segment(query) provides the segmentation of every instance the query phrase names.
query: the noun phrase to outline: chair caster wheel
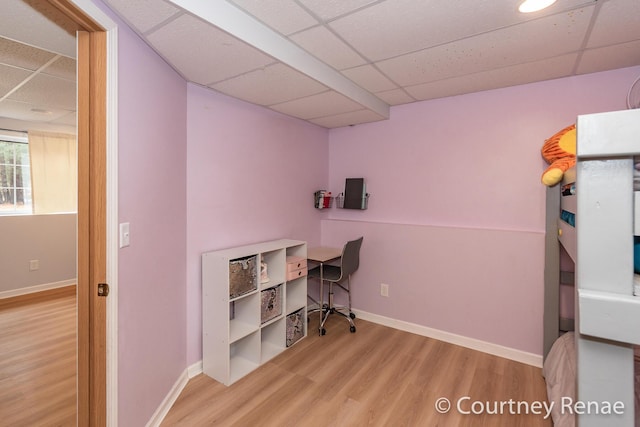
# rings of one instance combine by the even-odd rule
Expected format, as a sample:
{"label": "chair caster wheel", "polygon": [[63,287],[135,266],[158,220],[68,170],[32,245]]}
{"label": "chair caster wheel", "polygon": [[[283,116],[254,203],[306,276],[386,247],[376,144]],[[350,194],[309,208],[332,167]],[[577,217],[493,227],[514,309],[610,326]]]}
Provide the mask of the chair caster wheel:
{"label": "chair caster wheel", "polygon": [[326,329],[324,328],[322,328],[320,332],[323,337],[326,333]]}
{"label": "chair caster wheel", "polygon": [[353,333],[357,332],[356,331],[356,327],[355,326],[351,326],[350,328],[350,332]]}
{"label": "chair caster wheel", "polygon": [[355,313],[351,312],[350,311],[349,316],[351,319],[355,319],[356,317]]}

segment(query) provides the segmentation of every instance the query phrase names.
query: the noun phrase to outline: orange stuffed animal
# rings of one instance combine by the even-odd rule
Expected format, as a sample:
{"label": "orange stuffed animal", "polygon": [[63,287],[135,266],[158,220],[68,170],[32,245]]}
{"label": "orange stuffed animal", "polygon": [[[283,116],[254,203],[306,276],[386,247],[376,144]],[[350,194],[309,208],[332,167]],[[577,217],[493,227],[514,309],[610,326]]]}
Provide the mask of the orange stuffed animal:
{"label": "orange stuffed animal", "polygon": [[542,175],[542,183],[550,187],[555,185],[561,181],[565,172],[576,164],[576,127],[575,124],[565,128],[545,141],[541,151],[543,157],[549,164],[549,166]]}

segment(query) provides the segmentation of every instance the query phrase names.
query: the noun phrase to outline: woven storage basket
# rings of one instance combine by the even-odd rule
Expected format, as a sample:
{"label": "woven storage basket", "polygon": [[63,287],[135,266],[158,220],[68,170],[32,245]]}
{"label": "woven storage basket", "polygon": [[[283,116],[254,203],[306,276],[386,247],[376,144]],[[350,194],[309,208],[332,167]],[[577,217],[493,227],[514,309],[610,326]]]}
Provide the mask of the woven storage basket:
{"label": "woven storage basket", "polygon": [[288,347],[292,345],[304,336],[304,307],[295,312],[288,315],[286,323],[286,346]]}
{"label": "woven storage basket", "polygon": [[235,298],[244,294],[248,293],[257,289],[257,277],[256,268],[257,256],[252,256],[250,257],[242,258],[229,261],[229,288],[230,298]]}
{"label": "woven storage basket", "polygon": [[282,285],[278,285],[278,286],[261,291],[261,323],[264,323],[282,314]]}

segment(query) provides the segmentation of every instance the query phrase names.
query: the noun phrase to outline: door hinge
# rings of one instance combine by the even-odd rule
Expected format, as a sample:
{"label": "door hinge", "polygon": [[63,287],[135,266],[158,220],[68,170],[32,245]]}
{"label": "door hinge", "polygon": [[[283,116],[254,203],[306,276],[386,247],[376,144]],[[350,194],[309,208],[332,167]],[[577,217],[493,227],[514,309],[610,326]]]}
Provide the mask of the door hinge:
{"label": "door hinge", "polygon": [[99,283],[98,286],[98,296],[104,297],[108,296],[109,292],[109,285],[105,283]]}

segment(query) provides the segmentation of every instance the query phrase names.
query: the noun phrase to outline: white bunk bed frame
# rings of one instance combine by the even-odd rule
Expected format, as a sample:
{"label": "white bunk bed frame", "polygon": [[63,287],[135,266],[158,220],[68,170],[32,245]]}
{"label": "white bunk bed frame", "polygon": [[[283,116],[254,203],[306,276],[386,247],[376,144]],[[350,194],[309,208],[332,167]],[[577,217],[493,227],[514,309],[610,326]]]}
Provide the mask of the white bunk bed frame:
{"label": "white bunk bed frame", "polygon": [[[560,193],[559,188],[550,188],[547,193],[547,237],[546,243],[544,340],[543,349],[545,358],[560,332],[558,289],[562,276],[559,267],[559,239],[575,263],[575,292],[576,402],[586,405],[584,409],[575,410],[577,424],[582,427],[621,426],[634,427],[634,345],[640,345],[640,297],[633,296],[634,256],[633,235],[640,235],[640,192],[634,192],[633,184],[634,156],[640,156],[640,109],[579,116],[577,122],[577,163],[575,168],[577,189],[576,229],[566,233],[566,228],[558,239],[558,224]],[[623,414],[594,413],[594,409],[602,409],[606,403],[613,405],[617,402],[624,406]]]}
{"label": "white bunk bed frame", "polygon": [[634,345],[640,345],[640,298],[633,295],[634,254],[633,235],[640,234],[640,210],[634,208],[639,198],[633,188],[634,156],[640,155],[640,110],[623,111],[579,116],[577,123],[577,207],[576,220],[577,248],[576,271],[576,310],[577,402],[622,402],[625,412],[621,415],[577,414],[579,427],[604,426],[634,426]]}

